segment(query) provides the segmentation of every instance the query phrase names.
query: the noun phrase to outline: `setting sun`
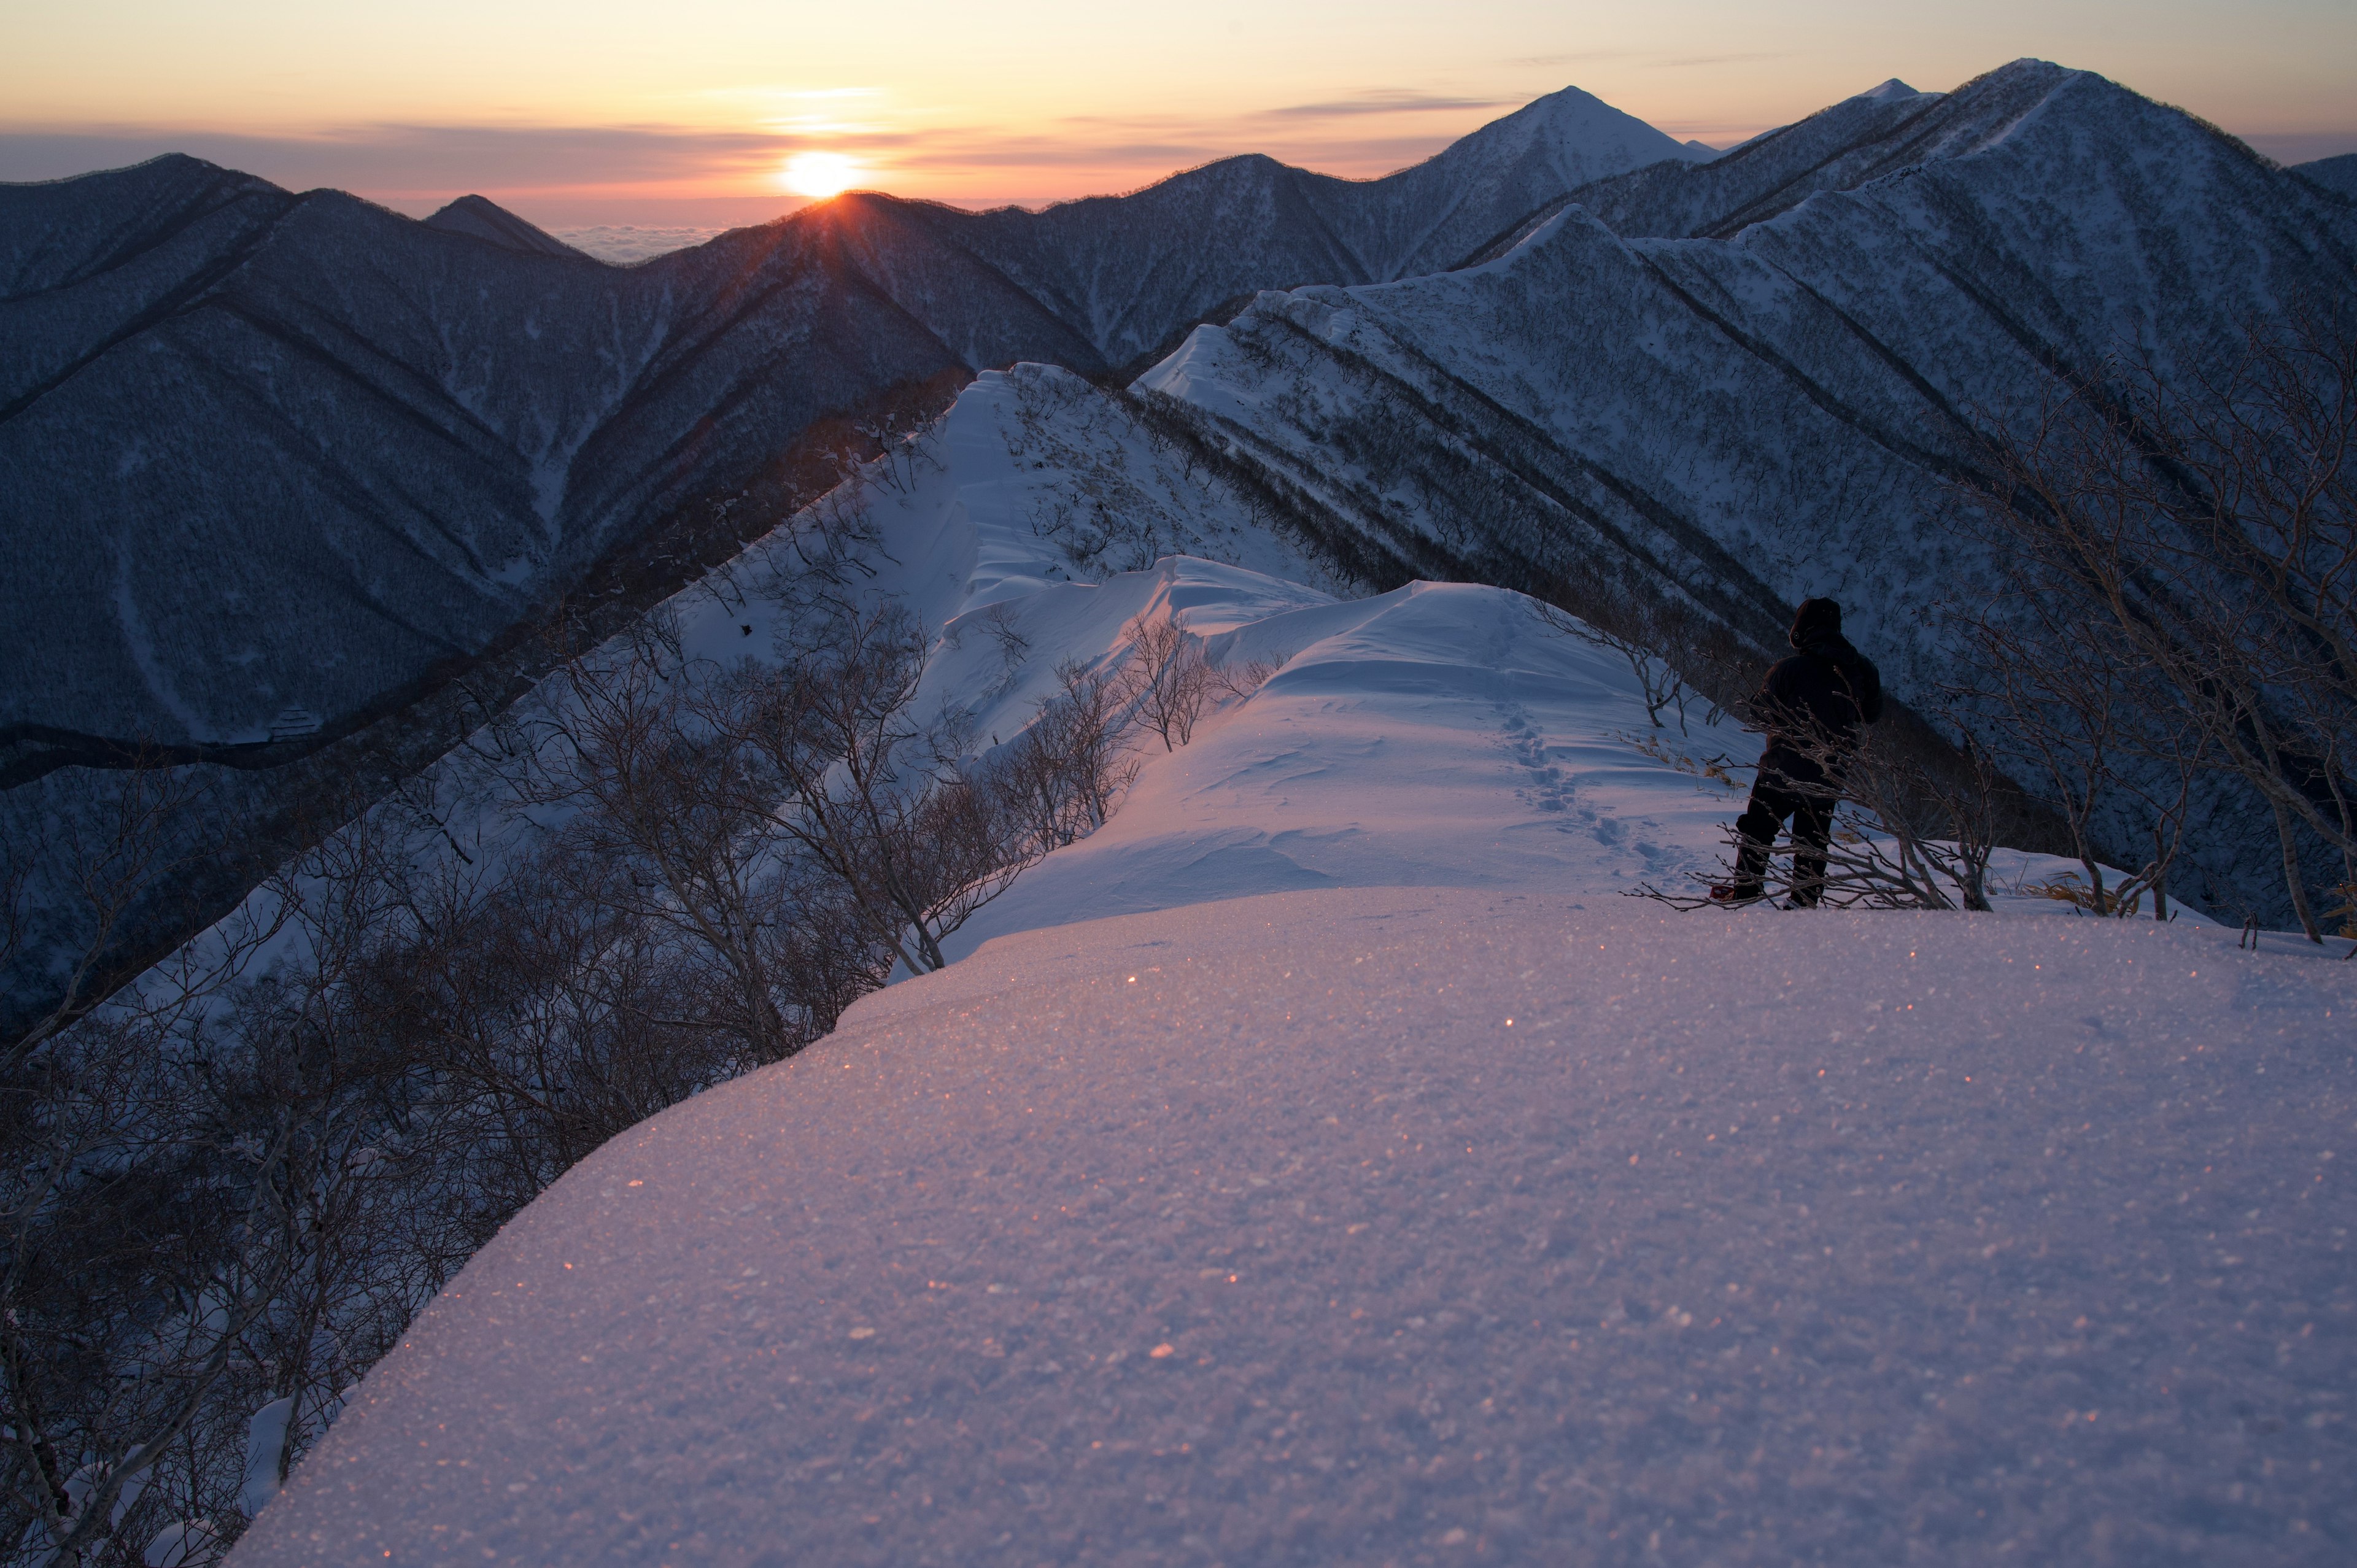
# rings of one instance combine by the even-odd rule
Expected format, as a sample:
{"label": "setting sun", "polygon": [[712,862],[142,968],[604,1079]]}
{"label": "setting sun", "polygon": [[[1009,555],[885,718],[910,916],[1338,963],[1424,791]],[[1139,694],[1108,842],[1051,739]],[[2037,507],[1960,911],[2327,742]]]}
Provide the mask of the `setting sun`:
{"label": "setting sun", "polygon": [[788,188],[805,196],[822,199],[833,197],[847,188],[861,174],[861,167],[853,158],[836,152],[805,152],[793,156],[785,166],[781,177]]}

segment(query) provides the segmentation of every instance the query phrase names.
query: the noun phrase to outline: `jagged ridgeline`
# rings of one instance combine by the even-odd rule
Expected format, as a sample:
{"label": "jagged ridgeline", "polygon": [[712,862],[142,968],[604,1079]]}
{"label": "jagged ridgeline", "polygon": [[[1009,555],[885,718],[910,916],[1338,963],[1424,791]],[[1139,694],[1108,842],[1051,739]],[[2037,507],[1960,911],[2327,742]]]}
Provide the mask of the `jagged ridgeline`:
{"label": "jagged ridgeline", "polygon": [[[1943,657],[1926,608],[1976,568],[1940,510],[1977,417],[2019,418],[2058,374],[2091,374],[2123,347],[2192,365],[2294,302],[2347,302],[2357,222],[2330,168],[2295,177],[2201,123],[2095,77],[2026,60],[1942,96],[1886,85],[1713,159],[1573,90],[1548,97],[1383,181],[1339,181],[1255,157],[1225,160],[1127,196],[989,214],[856,194],[630,269],[582,258],[489,203],[468,199],[421,224],[335,191],[296,194],[187,157],[0,193],[0,607],[14,634],[0,693],[0,779],[15,837],[105,811],[134,752],[181,762],[245,836],[188,839],[174,904],[124,923],[117,961],[154,948],[243,888],[329,781],[361,800],[415,768],[528,684],[552,636],[607,631],[808,499],[884,424],[933,408],[973,370],[1034,359],[1137,386],[1363,578],[1411,574],[1650,595],[1761,649],[1803,592],[1841,596],[1906,696],[1927,691]],[[78,933],[52,930],[20,947],[10,1006],[39,1004],[38,970]]]}
{"label": "jagged ridgeline", "polygon": [[[2064,387],[2120,385],[2139,366],[2181,387],[2232,362],[2249,339],[2305,320],[2344,341],[2357,317],[2357,208],[2321,179],[2280,169],[2214,128],[2092,74],[2021,60],[1942,96],[1892,82],[1702,164],[1634,170],[1572,191],[1458,270],[1376,288],[1315,287],[1264,295],[1222,326],[1204,328],[1140,380],[1420,574],[1530,587],[1661,592],[1768,648],[1804,594],[1834,595],[1899,695],[1921,703],[1956,677],[1955,644],[1943,611],[1984,603],[1996,587],[1991,552],[1958,514],[1997,483],[1976,456],[1975,430],[2026,431]],[[2290,918],[2273,830],[2252,799],[2222,787],[2199,810],[2192,895],[2230,914]],[[2317,843],[2323,885],[2341,874]]]}
{"label": "jagged ridgeline", "polygon": [[[0,781],[17,832],[71,817],[108,832],[132,756],[193,764],[209,805],[193,813],[172,907],[127,922],[118,958],[145,951],[241,893],[291,833],[294,802],[382,791],[522,688],[551,633],[608,632],[831,484],[838,458],[873,452],[873,416],[931,413],[972,371],[1033,359],[1103,377],[1258,288],[1383,279],[1453,263],[1577,184],[1663,159],[1704,156],[1574,90],[1540,101],[1390,179],[1344,182],[1254,156],[1216,163],[1126,197],[985,214],[856,194],[627,270],[585,258],[485,200],[466,198],[422,224],[333,190],[297,194],[184,156],[50,184],[0,188],[0,514],[12,568],[0,581],[0,614],[14,630],[0,693]],[[79,932],[42,931],[29,948],[71,950]],[[223,843],[213,829],[230,814],[247,825]]]}

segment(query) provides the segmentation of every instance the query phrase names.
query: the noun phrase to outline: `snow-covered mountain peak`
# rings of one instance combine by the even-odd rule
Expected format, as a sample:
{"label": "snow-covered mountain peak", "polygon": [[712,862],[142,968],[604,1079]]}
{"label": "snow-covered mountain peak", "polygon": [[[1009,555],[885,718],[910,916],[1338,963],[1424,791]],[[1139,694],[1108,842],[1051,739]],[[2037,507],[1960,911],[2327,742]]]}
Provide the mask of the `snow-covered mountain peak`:
{"label": "snow-covered mountain peak", "polygon": [[1925,96],[1900,79],[1894,77],[1863,92],[1853,96],[1860,99],[1886,102],[1921,96]]}
{"label": "snow-covered mountain peak", "polygon": [[428,227],[473,237],[525,253],[580,258],[586,254],[479,195],[470,194],[457,198],[422,221]]}
{"label": "snow-covered mountain peak", "polygon": [[1609,151],[1628,153],[1641,164],[1671,157],[1698,162],[1704,156],[1650,124],[1610,105],[1576,86],[1566,86],[1468,134],[1437,156],[1436,160],[1512,158],[1536,150],[1585,164]]}

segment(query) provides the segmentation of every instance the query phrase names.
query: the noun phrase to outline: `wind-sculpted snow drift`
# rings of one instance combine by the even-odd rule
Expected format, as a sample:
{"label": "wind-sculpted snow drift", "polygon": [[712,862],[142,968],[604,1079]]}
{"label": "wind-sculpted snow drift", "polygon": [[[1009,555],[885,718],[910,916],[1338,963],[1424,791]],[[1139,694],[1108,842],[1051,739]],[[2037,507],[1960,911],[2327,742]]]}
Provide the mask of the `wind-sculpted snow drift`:
{"label": "wind-sculpted snow drift", "polygon": [[[876,533],[863,582],[941,628],[924,693],[1011,739],[1063,660],[1114,660],[1133,617],[1184,614],[1222,667],[1275,666],[1146,766],[1108,826],[1037,865],[964,930],[950,969],[873,997],[793,1062],[705,1094],[607,1145],[522,1216],[429,1307],[256,1522],[236,1561],[789,1562],[1425,1562],[1480,1550],[1509,1561],[1892,1562],[1913,1551],[2294,1561],[2353,1527],[2325,1468],[2347,1357],[2346,1195],[2326,1154],[2351,1126],[2341,968],[2233,952],[2217,929],[1997,917],[1650,915],[1615,892],[1708,867],[1752,742],[1702,706],[1655,729],[1620,656],[1559,633],[1501,589],[1427,583],[1352,601],[1281,577],[1315,564],[1247,532],[1116,399],[1043,366],[970,385],[920,459],[856,497]],[[759,652],[780,624],[758,553],[676,605],[682,650],[719,661]],[[417,847],[457,831],[479,865],[497,856],[500,802],[456,798]],[[1245,564],[1136,554],[1170,545],[1249,553]],[[2007,858],[1999,885],[2053,871]]]}

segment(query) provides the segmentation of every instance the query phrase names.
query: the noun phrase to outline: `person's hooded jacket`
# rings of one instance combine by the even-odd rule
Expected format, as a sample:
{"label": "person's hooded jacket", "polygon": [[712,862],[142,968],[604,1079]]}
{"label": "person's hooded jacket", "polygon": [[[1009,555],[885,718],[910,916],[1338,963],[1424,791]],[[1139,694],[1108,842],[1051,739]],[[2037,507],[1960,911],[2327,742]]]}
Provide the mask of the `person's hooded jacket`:
{"label": "person's hooded jacket", "polygon": [[1876,667],[1842,635],[1839,605],[1829,598],[1810,598],[1802,603],[1788,639],[1797,652],[1774,665],[1752,705],[1753,718],[1769,735],[1760,765],[1761,776],[1776,775],[1792,787],[1813,790],[1837,790],[1840,785],[1838,763],[1857,746],[1858,725],[1878,722],[1884,709],[1881,684]]}

